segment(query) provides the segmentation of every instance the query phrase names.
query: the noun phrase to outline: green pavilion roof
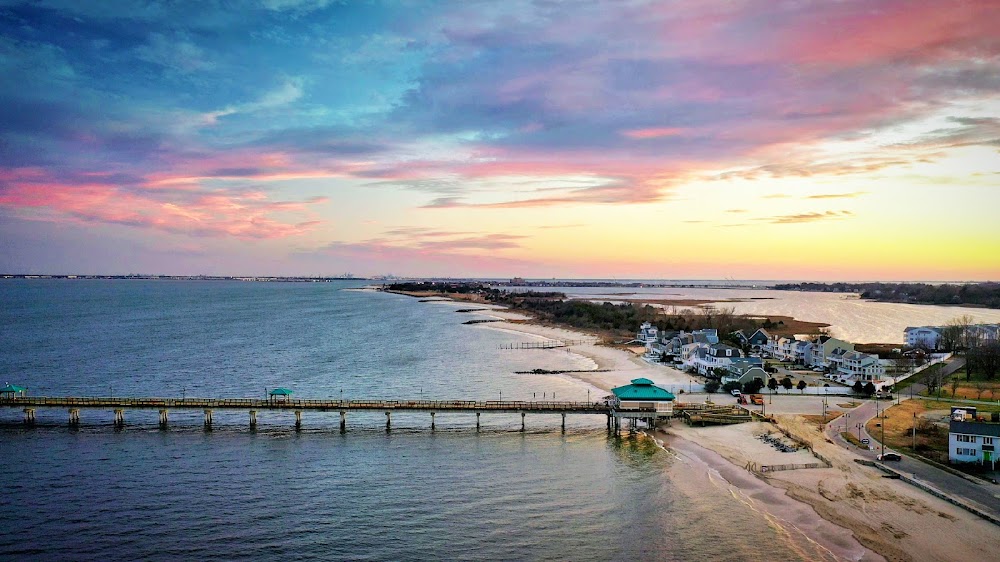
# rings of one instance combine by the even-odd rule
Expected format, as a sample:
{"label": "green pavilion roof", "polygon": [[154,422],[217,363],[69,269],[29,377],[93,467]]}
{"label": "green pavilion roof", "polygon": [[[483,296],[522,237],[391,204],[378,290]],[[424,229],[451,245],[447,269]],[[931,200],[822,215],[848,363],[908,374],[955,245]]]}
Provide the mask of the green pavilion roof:
{"label": "green pavilion roof", "polygon": [[294,392],[286,388],[277,388],[269,391],[269,395],[274,396],[289,396]]}
{"label": "green pavilion roof", "polygon": [[12,393],[23,392],[27,390],[27,388],[16,385],[8,384],[0,390],[0,393]]}
{"label": "green pavilion roof", "polygon": [[619,400],[637,400],[660,401],[671,401],[675,399],[674,394],[662,388],[655,386],[651,380],[643,378],[632,379],[632,384],[624,386],[613,388],[612,391]]}

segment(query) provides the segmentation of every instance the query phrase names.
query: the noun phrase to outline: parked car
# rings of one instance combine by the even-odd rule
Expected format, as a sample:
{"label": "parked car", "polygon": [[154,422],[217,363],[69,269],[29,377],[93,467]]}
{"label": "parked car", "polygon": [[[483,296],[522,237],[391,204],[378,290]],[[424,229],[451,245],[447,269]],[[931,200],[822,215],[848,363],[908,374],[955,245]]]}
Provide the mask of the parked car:
{"label": "parked car", "polygon": [[741,391],[737,389],[733,389],[732,391],[731,389],[731,395],[736,397],[740,397],[741,395]]}
{"label": "parked car", "polygon": [[888,452],[877,456],[877,460],[882,461],[901,461],[902,456],[897,453],[892,452]]}
{"label": "parked car", "polygon": [[821,367],[816,367],[812,369],[812,371],[821,373],[825,371],[825,369]]}

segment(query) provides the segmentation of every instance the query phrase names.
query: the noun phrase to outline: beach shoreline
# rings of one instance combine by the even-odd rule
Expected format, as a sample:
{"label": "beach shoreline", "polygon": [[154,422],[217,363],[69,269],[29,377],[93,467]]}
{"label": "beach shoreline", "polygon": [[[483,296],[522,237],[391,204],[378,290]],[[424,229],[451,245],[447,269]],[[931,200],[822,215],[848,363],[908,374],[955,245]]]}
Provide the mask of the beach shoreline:
{"label": "beach shoreline", "polygon": [[[898,480],[884,479],[876,470],[856,464],[850,452],[825,442],[819,430],[807,437],[831,464],[830,468],[775,472],[765,475],[746,470],[746,464],[760,461],[760,449],[753,447],[748,433],[772,429],[761,422],[731,426],[692,428],[676,423],[650,432],[647,436],[687,457],[690,462],[720,475],[754,510],[760,510],[771,524],[800,535],[834,560],[869,560],[978,559],[989,548],[1000,549],[994,526]],[[675,391],[682,402],[683,386],[695,383],[696,378],[671,367],[647,362],[634,352],[601,344],[597,335],[544,323],[498,305],[478,303],[487,309],[474,312],[500,321],[473,325],[481,328],[513,332],[541,340],[581,342],[560,348],[591,360],[595,371],[556,374],[609,393],[613,387],[627,384],[634,378],[644,377]],[[778,423],[797,435],[808,434],[810,426],[797,415],[778,415]],[[431,302],[468,305],[468,300],[447,298]],[[936,533],[943,524],[950,528],[947,534]]]}

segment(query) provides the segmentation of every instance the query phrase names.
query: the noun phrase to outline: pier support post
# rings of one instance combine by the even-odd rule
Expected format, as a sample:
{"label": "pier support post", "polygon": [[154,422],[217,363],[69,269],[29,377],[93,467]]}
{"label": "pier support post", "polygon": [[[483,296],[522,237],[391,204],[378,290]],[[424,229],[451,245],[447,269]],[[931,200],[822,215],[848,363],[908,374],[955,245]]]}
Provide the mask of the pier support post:
{"label": "pier support post", "polygon": [[79,413],[79,409],[69,409],[69,423],[70,427],[76,427],[79,425],[80,421]]}
{"label": "pier support post", "polygon": [[114,409],[114,425],[119,428],[124,427],[125,423],[123,409]]}
{"label": "pier support post", "polygon": [[35,424],[35,409],[31,408],[23,408],[24,418],[24,424],[30,426]]}
{"label": "pier support post", "polygon": [[562,412],[561,419],[562,417],[561,424],[561,430],[564,434],[566,427],[566,414]]}
{"label": "pier support post", "polygon": [[387,411],[385,412],[386,420],[386,431],[390,431],[391,429],[391,412]]}
{"label": "pier support post", "polygon": [[249,413],[249,418],[250,428],[255,430],[257,425],[257,421],[256,417],[257,411],[255,410],[250,410]]}
{"label": "pier support post", "polygon": [[431,417],[431,427],[432,431],[435,430],[435,418],[436,412],[432,412],[430,413]]}
{"label": "pier support post", "polygon": [[204,409],[204,427],[206,431],[211,431],[212,427],[213,417],[213,411],[210,409]]}
{"label": "pier support post", "polygon": [[166,429],[168,422],[168,410],[164,409],[159,409],[159,425],[161,429]]}
{"label": "pier support post", "polygon": [[611,430],[611,419],[612,417],[609,413],[607,416],[607,429],[609,433]]}
{"label": "pier support post", "polygon": [[346,430],[346,411],[340,411],[340,432],[345,434]]}
{"label": "pier support post", "polygon": [[480,429],[480,420],[481,412],[476,412],[476,428],[478,432]]}
{"label": "pier support post", "polygon": [[524,432],[525,430],[525,415],[526,415],[523,411],[521,414],[521,431]]}
{"label": "pier support post", "polygon": [[302,411],[300,410],[296,410],[295,413],[295,419],[296,417],[295,426],[296,430],[300,430],[301,429],[302,421]]}

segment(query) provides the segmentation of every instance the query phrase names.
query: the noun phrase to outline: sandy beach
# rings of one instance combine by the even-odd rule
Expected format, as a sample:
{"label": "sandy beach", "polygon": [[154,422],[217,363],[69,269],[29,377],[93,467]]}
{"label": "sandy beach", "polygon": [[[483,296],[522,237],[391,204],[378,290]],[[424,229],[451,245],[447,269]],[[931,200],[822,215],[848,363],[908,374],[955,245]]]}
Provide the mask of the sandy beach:
{"label": "sandy beach", "polygon": [[632,379],[644,377],[663,387],[679,392],[693,383],[700,384],[696,379],[681,371],[665,365],[650,363],[642,359],[641,354],[599,344],[598,338],[590,334],[558,327],[552,327],[530,322],[530,317],[497,307],[476,313],[505,321],[476,325],[488,329],[494,329],[516,332],[540,339],[559,341],[584,341],[567,348],[570,352],[584,357],[592,361],[594,370],[599,372],[587,373],[573,372],[566,375],[605,391],[617,386],[627,385]]}
{"label": "sandy beach", "polygon": [[[869,560],[884,558],[888,560],[985,560],[993,558],[1000,547],[1000,534],[996,526],[942,500],[898,480],[883,478],[881,471],[855,463],[851,452],[825,441],[816,426],[795,415],[778,415],[778,424],[812,443],[816,451],[831,462],[832,467],[783,471],[760,474],[746,470],[747,463],[765,464],[814,462],[818,460],[810,452],[781,453],[756,438],[762,432],[775,431],[772,425],[760,422],[729,426],[694,428],[676,422],[652,433],[668,447],[694,456],[719,470],[719,464],[711,464],[715,454],[743,472],[720,470],[727,481],[743,490],[763,510],[775,512],[775,516],[794,521],[797,529],[808,526],[818,533],[809,535],[820,542],[830,540],[829,530],[817,518],[849,533],[869,551],[858,558],[856,550],[841,538],[827,546],[843,558]],[[789,500],[797,504],[797,517],[791,518],[787,512]],[[811,509],[801,512],[803,504]],[[771,489],[762,489],[757,482]]]}

